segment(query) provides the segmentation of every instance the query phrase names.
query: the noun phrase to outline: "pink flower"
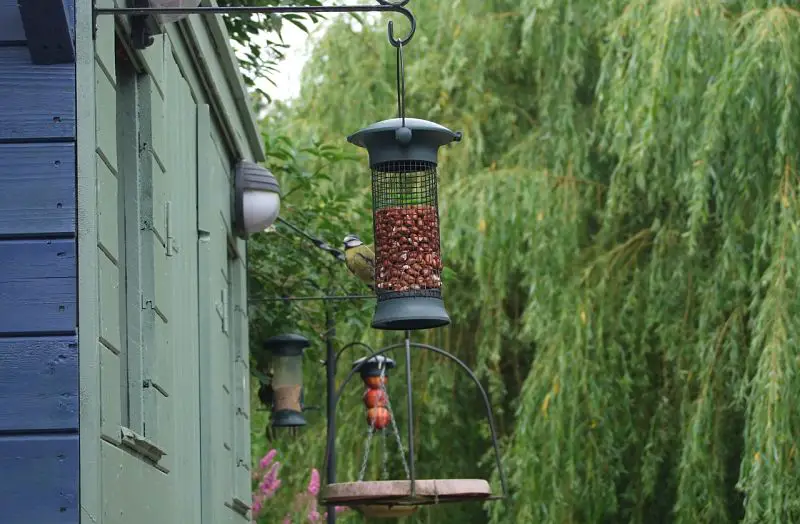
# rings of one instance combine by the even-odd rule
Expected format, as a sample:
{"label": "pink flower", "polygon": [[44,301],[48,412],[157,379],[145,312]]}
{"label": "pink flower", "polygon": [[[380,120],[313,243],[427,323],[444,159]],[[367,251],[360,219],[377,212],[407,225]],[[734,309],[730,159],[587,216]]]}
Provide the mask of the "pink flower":
{"label": "pink flower", "polygon": [[309,511],[308,518],[310,522],[317,522],[320,520],[321,516],[319,512],[315,510],[314,510],[310,512]]}
{"label": "pink flower", "polygon": [[343,506],[335,506],[335,513],[338,513],[336,514],[349,510],[349,507]]}
{"label": "pink flower", "polygon": [[256,520],[259,514],[263,508],[264,496],[260,494],[254,494],[252,503],[251,507],[252,515],[253,520]]}
{"label": "pink flower", "polygon": [[272,449],[261,459],[259,465],[261,469],[266,469],[272,462],[277,454],[277,449]]}
{"label": "pink flower", "polygon": [[307,491],[311,494],[316,496],[319,492],[321,483],[319,471],[315,468],[312,468],[311,473],[311,477],[308,486]]}
{"label": "pink flower", "polygon": [[263,480],[261,486],[262,490],[275,491],[280,483],[278,476],[281,464],[279,462],[275,462],[271,467],[269,471],[264,475]]}
{"label": "pink flower", "polygon": [[283,523],[284,524],[292,524],[292,521],[290,516],[288,515],[284,518]]}
{"label": "pink flower", "polygon": [[282,482],[281,480],[277,480],[271,484],[267,484],[263,483],[260,485],[263,495],[267,498],[271,498],[275,493],[280,486]]}

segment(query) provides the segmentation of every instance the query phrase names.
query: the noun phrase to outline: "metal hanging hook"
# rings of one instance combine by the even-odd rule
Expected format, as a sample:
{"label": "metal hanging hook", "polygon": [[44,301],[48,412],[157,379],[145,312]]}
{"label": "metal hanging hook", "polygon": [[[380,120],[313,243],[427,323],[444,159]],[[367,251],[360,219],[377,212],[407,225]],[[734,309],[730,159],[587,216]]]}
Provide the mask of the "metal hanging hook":
{"label": "metal hanging hook", "polygon": [[402,121],[401,126],[405,129],[405,87],[404,68],[403,45],[396,46],[397,52],[397,60],[396,71],[398,116]]}
{"label": "metal hanging hook", "polygon": [[393,21],[388,21],[388,39],[392,46],[399,48],[408,44],[414,36],[416,29],[416,20],[412,13],[404,7],[411,1],[409,0],[376,0],[380,5],[393,7],[399,12],[406,16],[410,23],[410,29],[408,34],[404,38],[400,39],[396,38],[394,31],[394,26]]}

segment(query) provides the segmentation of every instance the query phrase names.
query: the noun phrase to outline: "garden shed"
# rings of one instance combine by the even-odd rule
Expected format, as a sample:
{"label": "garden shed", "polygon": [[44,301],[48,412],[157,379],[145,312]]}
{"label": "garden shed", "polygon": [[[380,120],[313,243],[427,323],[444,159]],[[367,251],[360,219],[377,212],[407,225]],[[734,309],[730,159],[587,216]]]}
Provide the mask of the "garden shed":
{"label": "garden shed", "polygon": [[0,309],[0,505],[5,523],[125,523],[223,523],[248,521],[250,491],[249,387],[245,241],[235,236],[232,206],[234,169],[239,160],[263,161],[261,141],[221,17],[192,16],[166,27],[145,50],[134,49],[127,18],[99,17],[93,35],[91,0],[0,0]]}

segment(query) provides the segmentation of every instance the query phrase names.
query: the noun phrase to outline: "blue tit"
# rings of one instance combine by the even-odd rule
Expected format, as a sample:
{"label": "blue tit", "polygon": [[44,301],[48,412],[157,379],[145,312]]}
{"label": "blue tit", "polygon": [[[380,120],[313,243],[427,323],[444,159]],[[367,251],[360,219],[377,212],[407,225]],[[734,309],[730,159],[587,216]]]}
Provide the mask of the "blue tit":
{"label": "blue tit", "polygon": [[344,251],[346,264],[349,270],[373,290],[374,290],[375,267],[375,256],[373,250],[362,242],[358,236],[354,235],[347,235],[344,239]]}

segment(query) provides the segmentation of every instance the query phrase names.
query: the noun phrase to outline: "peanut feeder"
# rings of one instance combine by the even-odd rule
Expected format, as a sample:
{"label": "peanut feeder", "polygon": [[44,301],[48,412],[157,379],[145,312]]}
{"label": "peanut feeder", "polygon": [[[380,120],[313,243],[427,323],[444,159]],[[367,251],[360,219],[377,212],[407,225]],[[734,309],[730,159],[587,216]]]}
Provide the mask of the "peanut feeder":
{"label": "peanut feeder", "polygon": [[378,302],[372,322],[372,328],[384,330],[407,330],[428,329],[448,325],[450,320],[442,298],[440,235],[438,204],[438,148],[461,139],[461,135],[433,122],[411,118],[395,118],[376,123],[348,137],[349,142],[367,149],[372,173],[373,212],[375,245],[375,282]]}

